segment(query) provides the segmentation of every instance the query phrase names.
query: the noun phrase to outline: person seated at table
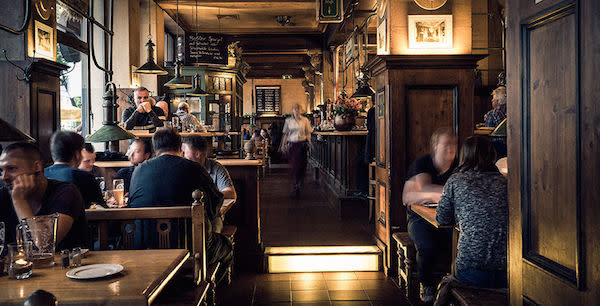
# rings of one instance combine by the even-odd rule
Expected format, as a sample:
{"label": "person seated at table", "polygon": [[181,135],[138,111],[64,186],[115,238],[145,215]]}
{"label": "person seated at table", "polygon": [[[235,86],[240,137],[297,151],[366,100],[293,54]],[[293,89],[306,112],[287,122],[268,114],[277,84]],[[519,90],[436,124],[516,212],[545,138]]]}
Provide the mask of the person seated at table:
{"label": "person seated at table", "polygon": [[254,131],[250,140],[253,141],[258,142],[262,142],[264,140],[263,137],[262,137],[259,129],[254,130]]}
{"label": "person seated at table", "polygon": [[[404,205],[415,205],[429,203],[437,203],[440,199],[444,184],[453,172],[457,165],[456,155],[457,137],[451,128],[439,128],[432,135],[430,141],[431,153],[418,158],[413,163],[408,170],[402,196]],[[449,252],[451,240],[451,231],[447,229],[438,229],[416,214],[409,210],[408,215],[408,233],[415,246],[417,253],[417,263],[421,287],[421,300],[425,302],[432,302],[435,296],[434,266],[437,253],[444,252]]]}
{"label": "person seated at table", "polygon": [[507,94],[505,86],[498,86],[492,93],[492,110],[486,113],[484,117],[484,126],[489,127],[495,127],[499,125],[506,117],[506,110]]}
{"label": "person seated at table", "polygon": [[50,143],[51,155],[55,164],[44,169],[44,175],[48,178],[75,184],[83,197],[84,207],[88,208],[94,203],[105,206],[105,202],[100,187],[91,173],[78,169],[79,164],[82,159],[82,152],[84,145],[84,140],[82,136],[73,132],[63,131],[57,131],[51,136]]}
{"label": "person seated at table", "polygon": [[96,157],[95,150],[91,143],[85,143],[82,152],[81,150],[82,157],[81,161],[78,167],[81,170],[86,171],[90,173],[96,177],[104,177],[104,176],[100,167],[94,165]]}
{"label": "person seated at table", "polygon": [[164,116],[159,116],[160,119],[164,121],[166,120],[170,120],[170,115],[169,106],[167,102],[161,100],[156,103],[156,106],[163,110]]}
{"label": "person seated at table", "polygon": [[182,102],[178,104],[178,109],[175,115],[177,115],[181,121],[184,128],[191,128],[196,125],[198,131],[201,132],[205,132],[207,131],[205,127],[201,124],[197,117],[193,116],[190,112],[190,108],[187,102]]}
{"label": "person seated at table", "polygon": [[[193,191],[198,189],[204,192],[205,219],[208,223],[216,217],[223,202],[223,194],[219,191],[206,170],[200,164],[181,157],[182,140],[180,136],[174,129],[164,128],[157,130],[152,137],[152,142],[156,157],[149,160],[139,165],[133,174],[130,187],[129,206],[134,208],[139,207],[151,207],[191,205],[193,201],[192,196]],[[232,245],[226,237],[212,231],[212,226],[207,226],[206,240],[207,258],[210,265],[221,261],[225,270],[232,261]],[[147,240],[135,247],[147,247],[152,245]],[[221,270],[219,279],[224,275],[224,270]],[[136,227],[137,235],[139,227]],[[143,237],[148,238],[149,234]]]}
{"label": "person seated at table", "polygon": [[489,138],[478,136],[473,136],[466,139],[461,149],[460,156],[460,163],[455,173],[447,181],[437,208],[436,219],[440,225],[449,225],[456,224],[460,229],[457,254],[455,261],[455,277],[464,284],[470,286],[493,288],[500,288],[507,287],[507,253],[508,206],[507,179],[501,174],[495,164],[496,153]]}
{"label": "person seated at table", "polygon": [[6,243],[14,242],[16,238],[16,226],[21,219],[35,216],[48,215],[55,213],[59,214],[56,231],[57,250],[75,247],[87,247],[88,229],[83,203],[82,196],[74,184],[46,178],[43,171],[43,161],[38,147],[30,143],[21,142],[8,145],[0,156],[0,174],[6,186],[0,188],[0,221],[5,222]]}
{"label": "person seated at table", "polygon": [[128,130],[135,129],[151,129],[163,126],[163,121],[157,117],[165,115],[162,109],[153,105],[150,101],[150,93],[148,89],[144,87],[139,87],[134,92],[134,99],[135,105],[124,110],[122,114],[122,120],[125,124],[125,128]]}
{"label": "person seated at table", "polygon": [[129,192],[132,175],[136,167],[143,162],[147,161],[152,155],[152,146],[150,140],[139,139],[135,139],[131,144],[127,152],[128,159],[132,164],[132,166],[122,168],[117,171],[115,178],[118,179],[123,179],[124,183],[124,193],[126,194]]}
{"label": "person seated at table", "polygon": [[[206,170],[217,187],[223,195],[225,199],[231,199],[236,200],[237,197],[233,182],[226,168],[217,161],[213,159],[208,159],[209,149],[209,144],[206,138],[198,136],[191,136],[183,139],[182,151],[185,158],[196,162],[202,165]],[[213,221],[212,223],[214,232],[221,232],[223,225],[223,219],[226,213],[231,207],[230,205],[223,205],[220,209],[219,213]]]}
{"label": "person seated at table", "polygon": [[243,140],[250,140],[251,138],[250,132],[248,130],[244,129],[243,130]]}

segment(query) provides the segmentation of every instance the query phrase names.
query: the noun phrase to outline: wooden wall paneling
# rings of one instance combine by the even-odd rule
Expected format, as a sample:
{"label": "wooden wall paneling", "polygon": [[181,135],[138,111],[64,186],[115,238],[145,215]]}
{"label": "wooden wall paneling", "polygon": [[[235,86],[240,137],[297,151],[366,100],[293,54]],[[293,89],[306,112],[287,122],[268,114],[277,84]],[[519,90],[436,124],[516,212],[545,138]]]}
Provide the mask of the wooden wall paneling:
{"label": "wooden wall paneling", "polygon": [[536,4],[531,1],[508,0],[507,59],[508,117],[509,213],[509,241],[508,250],[510,301],[512,305],[596,305],[600,299],[600,233],[597,221],[600,215],[598,182],[599,178],[600,110],[597,102],[600,98],[600,86],[597,81],[597,72],[600,68],[599,43],[596,38],[600,35],[600,2],[592,0],[572,1],[558,1],[546,0]]}
{"label": "wooden wall paneling", "polygon": [[[17,77],[22,78],[22,71],[5,61],[0,61],[0,68],[0,92],[0,117],[26,134],[31,134],[30,119],[30,95],[29,86],[26,82],[17,80]],[[22,61],[14,63],[21,67],[25,66],[29,63]]]}
{"label": "wooden wall paneling", "polygon": [[456,90],[456,86],[446,87],[409,86],[406,90],[406,116],[404,121],[406,126],[406,164],[408,165],[417,158],[431,152],[430,143],[430,138],[433,132],[440,127],[449,127],[457,129],[456,115],[454,111],[457,111]]}

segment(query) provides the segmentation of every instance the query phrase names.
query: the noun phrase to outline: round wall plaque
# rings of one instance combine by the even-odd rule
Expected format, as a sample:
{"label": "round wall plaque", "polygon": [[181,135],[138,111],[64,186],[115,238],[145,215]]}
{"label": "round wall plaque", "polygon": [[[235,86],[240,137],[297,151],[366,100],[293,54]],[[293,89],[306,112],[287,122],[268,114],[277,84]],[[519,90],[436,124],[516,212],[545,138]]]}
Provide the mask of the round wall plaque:
{"label": "round wall plaque", "polygon": [[447,1],[448,0],[414,0],[415,3],[422,8],[428,10],[434,10],[438,9],[444,5]]}

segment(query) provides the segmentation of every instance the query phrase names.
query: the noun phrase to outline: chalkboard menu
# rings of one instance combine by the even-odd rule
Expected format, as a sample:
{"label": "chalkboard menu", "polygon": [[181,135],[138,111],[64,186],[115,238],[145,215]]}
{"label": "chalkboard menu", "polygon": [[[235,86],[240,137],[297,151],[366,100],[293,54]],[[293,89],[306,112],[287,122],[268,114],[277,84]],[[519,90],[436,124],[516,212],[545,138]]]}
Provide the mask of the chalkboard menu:
{"label": "chalkboard menu", "polygon": [[227,38],[223,35],[211,33],[186,33],[185,64],[190,65],[195,63],[216,64],[227,65],[228,61]]}
{"label": "chalkboard menu", "polygon": [[279,114],[280,110],[281,96],[281,86],[255,86],[256,100],[256,112],[259,114],[271,113],[275,114]]}

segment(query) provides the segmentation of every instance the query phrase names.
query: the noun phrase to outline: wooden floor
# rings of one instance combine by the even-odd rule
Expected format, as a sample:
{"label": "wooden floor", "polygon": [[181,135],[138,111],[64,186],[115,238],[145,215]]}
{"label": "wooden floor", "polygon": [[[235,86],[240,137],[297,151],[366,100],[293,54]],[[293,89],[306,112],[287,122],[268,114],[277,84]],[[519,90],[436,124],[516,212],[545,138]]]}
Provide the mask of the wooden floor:
{"label": "wooden floor", "polygon": [[[217,289],[218,305],[409,305],[399,288],[381,272],[331,272],[327,273],[240,274],[235,275],[230,286]],[[329,245],[374,245],[373,239],[369,229],[374,226],[367,223],[367,216],[359,220],[339,220],[328,206],[322,186],[308,179],[312,177],[309,172],[301,197],[297,199],[291,199],[292,182],[287,169],[279,167],[272,170],[263,180],[261,187],[261,232],[264,246],[306,246]]]}
{"label": "wooden floor", "polygon": [[264,246],[312,246],[335,245],[375,245],[372,234],[373,224],[367,223],[368,215],[361,219],[347,220],[339,220],[334,214],[333,210],[329,207],[323,186],[313,180],[313,171],[309,168],[305,184],[298,199],[290,198],[293,183],[289,174],[289,170],[284,167],[279,167],[271,170],[262,181],[261,187],[261,233]]}

